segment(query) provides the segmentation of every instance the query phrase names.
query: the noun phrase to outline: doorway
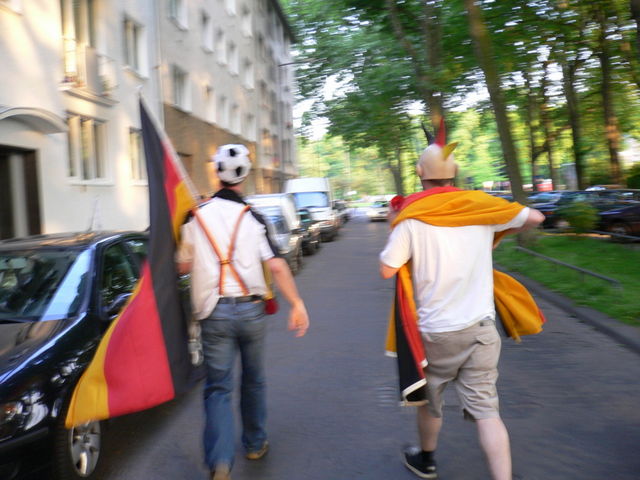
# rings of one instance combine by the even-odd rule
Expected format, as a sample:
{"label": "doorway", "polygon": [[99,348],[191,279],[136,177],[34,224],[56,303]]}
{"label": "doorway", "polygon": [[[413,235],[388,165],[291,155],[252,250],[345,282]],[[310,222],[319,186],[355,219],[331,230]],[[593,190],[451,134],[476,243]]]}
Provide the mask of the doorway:
{"label": "doorway", "polygon": [[0,146],[0,239],[40,234],[41,230],[40,201],[36,154],[36,150],[26,150]]}

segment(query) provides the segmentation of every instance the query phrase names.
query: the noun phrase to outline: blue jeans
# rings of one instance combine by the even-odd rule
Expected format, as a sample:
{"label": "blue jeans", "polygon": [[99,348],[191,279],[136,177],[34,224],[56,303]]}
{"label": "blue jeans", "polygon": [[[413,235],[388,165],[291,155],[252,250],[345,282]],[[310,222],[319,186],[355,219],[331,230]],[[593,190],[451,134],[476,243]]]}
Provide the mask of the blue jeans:
{"label": "blue jeans", "polygon": [[233,370],[237,352],[240,352],[242,366],[240,407],[242,419],[242,444],[248,452],[260,449],[266,440],[265,424],[266,420],[266,412],[265,379],[263,365],[263,352],[265,331],[264,308],[263,302],[249,302],[234,304],[218,304],[209,317],[202,320],[201,331],[207,378],[204,391],[205,421],[204,440],[205,460],[211,470],[220,464],[233,465],[235,450],[235,439],[232,397],[234,379]]}

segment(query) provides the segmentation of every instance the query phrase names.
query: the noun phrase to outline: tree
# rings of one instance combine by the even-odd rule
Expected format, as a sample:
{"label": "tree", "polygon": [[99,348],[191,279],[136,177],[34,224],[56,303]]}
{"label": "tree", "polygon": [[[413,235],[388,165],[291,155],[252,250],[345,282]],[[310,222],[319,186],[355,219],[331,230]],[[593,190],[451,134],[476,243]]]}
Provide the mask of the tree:
{"label": "tree", "polygon": [[468,14],[470,32],[473,40],[479,63],[484,75],[494,111],[506,166],[511,184],[511,188],[514,199],[526,204],[522,183],[519,165],[509,122],[506,105],[502,92],[492,44],[482,17],[481,10],[474,0],[464,0],[464,4]]}

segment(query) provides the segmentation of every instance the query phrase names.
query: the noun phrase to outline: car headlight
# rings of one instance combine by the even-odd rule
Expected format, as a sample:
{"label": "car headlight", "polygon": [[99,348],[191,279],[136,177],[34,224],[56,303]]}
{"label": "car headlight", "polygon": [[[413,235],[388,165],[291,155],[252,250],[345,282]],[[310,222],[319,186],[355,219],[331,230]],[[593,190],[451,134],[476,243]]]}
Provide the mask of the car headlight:
{"label": "car headlight", "polygon": [[36,390],[31,390],[26,392],[17,400],[4,403],[0,405],[0,441],[12,437],[19,430],[26,431],[36,426],[48,416],[49,409],[43,401],[44,397],[43,392]]}
{"label": "car headlight", "polygon": [[25,407],[21,401],[12,401],[0,405],[0,440],[11,437],[21,425],[23,423]]}

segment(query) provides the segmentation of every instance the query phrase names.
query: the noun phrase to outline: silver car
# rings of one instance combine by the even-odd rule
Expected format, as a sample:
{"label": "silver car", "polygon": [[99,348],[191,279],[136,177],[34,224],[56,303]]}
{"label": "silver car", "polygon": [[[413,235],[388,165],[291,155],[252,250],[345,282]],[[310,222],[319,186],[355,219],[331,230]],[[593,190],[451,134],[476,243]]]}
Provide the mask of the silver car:
{"label": "silver car", "polygon": [[382,221],[386,221],[388,216],[389,210],[389,202],[385,201],[377,201],[370,206],[366,213],[370,221],[376,221],[380,220]]}

